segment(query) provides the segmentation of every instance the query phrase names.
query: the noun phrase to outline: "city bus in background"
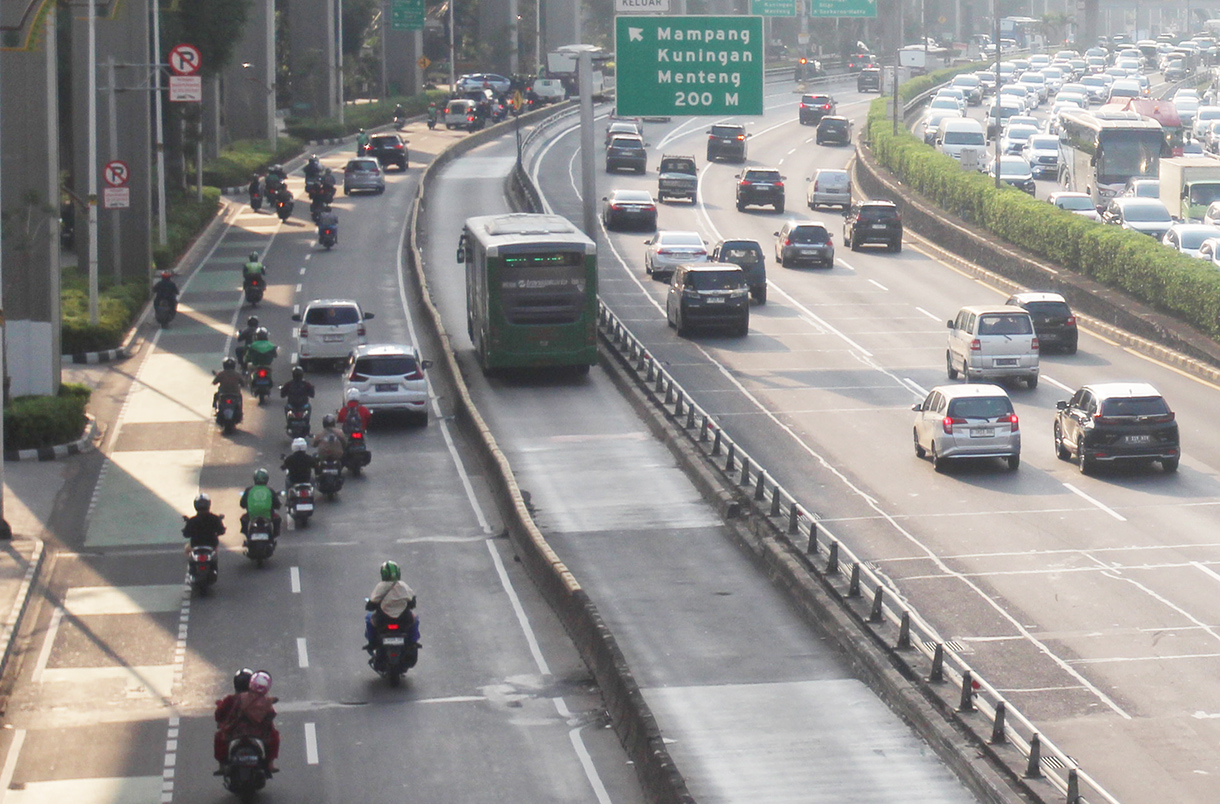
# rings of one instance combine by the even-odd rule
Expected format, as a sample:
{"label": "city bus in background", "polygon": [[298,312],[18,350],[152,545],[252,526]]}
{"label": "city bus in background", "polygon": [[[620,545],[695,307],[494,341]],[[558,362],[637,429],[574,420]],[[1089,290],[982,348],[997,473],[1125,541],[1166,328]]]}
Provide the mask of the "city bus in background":
{"label": "city bus in background", "polygon": [[481,366],[485,373],[508,368],[572,367],[584,373],[597,361],[597,256],[595,243],[567,219],[557,215],[515,213],[467,218],[458,246],[457,261],[465,264],[468,331]]}
{"label": "city bus in background", "polygon": [[1118,103],[1105,104],[1099,111],[1103,113],[1120,112],[1134,112],[1144,119],[1153,120],[1161,125],[1166,148],[1162,150],[1162,156],[1180,156],[1184,155],[1185,129],[1174,103],[1170,100],[1146,98],[1131,98]]}
{"label": "city bus in background", "polygon": [[1000,19],[1000,33],[1001,41],[1008,39],[1014,41],[1018,49],[1027,50],[1040,50],[1044,48],[1045,44],[1042,33],[1043,25],[1040,20],[1029,17],[1009,16]]}
{"label": "city bus in background", "polygon": [[1157,178],[1160,158],[1165,148],[1164,135],[1160,124],[1130,111],[1106,112],[1069,109],[1061,114],[1059,137],[1059,180],[1066,190],[1089,193],[1097,207],[1101,208],[1122,191],[1130,178],[1143,176]]}

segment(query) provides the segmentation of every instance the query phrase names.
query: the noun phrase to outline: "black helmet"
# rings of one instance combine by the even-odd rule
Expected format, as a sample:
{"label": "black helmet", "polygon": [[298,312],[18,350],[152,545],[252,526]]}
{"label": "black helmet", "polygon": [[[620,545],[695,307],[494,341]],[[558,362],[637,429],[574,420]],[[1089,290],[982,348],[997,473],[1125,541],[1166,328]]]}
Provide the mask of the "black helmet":
{"label": "black helmet", "polygon": [[259,262],[259,255],[257,251],[252,251],[249,256],[249,262],[255,263]]}
{"label": "black helmet", "polygon": [[253,328],[257,328],[260,322],[257,316],[250,316],[247,320],[247,326]]}
{"label": "black helmet", "polygon": [[328,428],[334,426],[337,422],[337,417],[333,414],[326,414],[323,418],[323,426]]}
{"label": "black helmet", "polygon": [[264,327],[260,327],[254,332],[254,338],[257,340],[269,340],[269,334],[268,330]]}
{"label": "black helmet", "polygon": [[202,513],[210,510],[211,502],[210,496],[205,493],[200,493],[195,499],[193,504],[196,511]]}
{"label": "black helmet", "polygon": [[239,693],[248,691],[250,679],[254,675],[254,671],[248,668],[242,668],[234,674],[233,681],[235,692]]}
{"label": "black helmet", "polygon": [[304,378],[304,369],[299,365],[292,368],[292,375],[294,380],[300,380]]}
{"label": "black helmet", "polygon": [[235,358],[229,357],[224,359],[222,364],[224,369],[229,370],[234,370],[237,364]]}

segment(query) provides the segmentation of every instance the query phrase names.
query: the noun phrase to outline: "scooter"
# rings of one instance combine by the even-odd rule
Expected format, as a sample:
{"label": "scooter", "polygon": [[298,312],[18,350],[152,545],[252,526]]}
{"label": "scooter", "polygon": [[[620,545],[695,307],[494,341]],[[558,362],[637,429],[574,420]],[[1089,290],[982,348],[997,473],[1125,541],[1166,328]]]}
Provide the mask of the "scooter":
{"label": "scooter", "polygon": [[246,277],[243,283],[243,287],[246,303],[252,306],[257,306],[264,296],[266,286],[266,282],[264,278],[259,276]]}
{"label": "scooter", "polygon": [[330,458],[328,459],[319,459],[315,469],[315,477],[317,481],[317,490],[326,495],[328,499],[333,501],[335,497],[341,490],[344,484],[343,465],[341,460]]}
{"label": "scooter", "polygon": [[337,242],[337,233],[335,227],[328,226],[319,228],[318,241],[320,245],[329,250],[335,246]]}
{"label": "scooter", "polygon": [[298,528],[305,528],[314,511],[314,486],[310,483],[301,483],[290,486],[287,491],[287,511]]}
{"label": "scooter", "polygon": [[320,193],[311,195],[311,199],[310,212],[311,218],[316,225],[326,205],[324,198]]}
{"label": "scooter", "polygon": [[244,736],[231,741],[229,746],[228,761],[224,772],[223,781],[226,789],[244,799],[262,789],[271,777],[266,756],[266,750],[262,740],[249,736]]}
{"label": "scooter", "polygon": [[250,521],[244,545],[246,556],[256,562],[257,567],[262,567],[263,563],[273,555],[276,545],[272,520],[265,517],[258,517]]}
{"label": "scooter", "polygon": [[363,429],[355,429],[346,433],[347,437],[342,460],[344,467],[348,469],[353,476],[359,476],[363,468],[371,463],[371,455],[365,440],[365,433]]}
{"label": "scooter", "polygon": [[276,212],[281,221],[286,221],[292,214],[295,205],[293,199],[281,199],[276,201]]}
{"label": "scooter", "polygon": [[394,120],[395,129],[399,131],[403,130],[405,126],[405,117],[402,115],[395,115]]}
{"label": "scooter", "polygon": [[218,577],[218,564],[216,556],[216,552],[212,547],[192,547],[188,559],[188,575],[191,586],[199,590],[201,595],[206,595],[210,586],[216,582]]}
{"label": "scooter", "polygon": [[408,609],[399,619],[393,620],[386,617],[379,611],[373,613],[373,624],[377,634],[377,645],[368,661],[371,668],[381,676],[387,679],[391,686],[397,687],[402,676],[417,663],[420,644],[413,637],[415,614]]}
{"label": "scooter", "polygon": [[294,439],[299,437],[303,438],[310,435],[311,427],[311,405],[307,403],[301,407],[285,406],[286,430],[288,437]]}
{"label": "scooter", "polygon": [[176,301],[164,296],[157,299],[154,304],[154,311],[155,319],[162,328],[166,328],[176,315]]}
{"label": "scooter", "polygon": [[242,406],[240,396],[233,394],[221,394],[217,401],[216,410],[216,421],[226,435],[232,434],[236,427],[242,420]]}
{"label": "scooter", "polygon": [[273,387],[273,383],[270,366],[252,366],[250,372],[249,383],[252,394],[257,397],[259,406],[264,404]]}
{"label": "scooter", "polygon": [[263,201],[262,190],[256,189],[250,192],[250,204],[254,212],[258,212],[261,208]]}

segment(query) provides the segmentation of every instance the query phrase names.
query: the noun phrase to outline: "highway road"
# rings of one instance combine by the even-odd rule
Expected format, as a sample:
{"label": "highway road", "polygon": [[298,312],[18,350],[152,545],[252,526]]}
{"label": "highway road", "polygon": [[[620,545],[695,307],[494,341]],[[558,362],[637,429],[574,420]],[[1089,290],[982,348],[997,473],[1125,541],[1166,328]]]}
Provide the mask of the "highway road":
{"label": "highway road", "polygon": [[[431,343],[417,327],[401,277],[401,241],[423,162],[462,134],[411,127],[411,169],[389,175],[385,195],[338,196],[339,244],[332,252],[319,249],[303,201],[287,224],[239,206],[230,211],[220,237],[206,246],[199,271],[186,279],[179,318],[105,378],[93,401],[108,430],[101,452],[64,465],[71,478],[57,503],[56,536],[44,595],[31,610],[34,623],[6,709],[0,794],[6,804],[143,804],[232,800],[211,771],[212,703],[231,689],[230,675],[242,665],[271,670],[284,744],[278,774],[259,799],[266,802],[643,802],[636,774],[606,721],[601,697],[565,632],[519,564],[461,434],[451,425],[447,388],[433,384],[432,420],[425,428],[393,418],[375,422],[369,436],[374,461],[362,478],[349,480],[336,502],[324,502],[306,530],[286,526],[275,556],[260,570],[240,553],[238,497],[258,465],[272,468],[272,486],[283,488],[278,462],[288,446],[280,403],[246,403],[246,420],[236,434],[225,438],[210,420],[211,376],[229,345],[235,322],[256,311],[282,348],[274,376],[287,380],[293,349],[292,311],[313,297],[355,298],[376,315],[368,330],[374,341]],[[398,560],[418,596],[424,648],[418,665],[396,690],[370,671],[363,650],[363,600],[378,579],[377,566],[389,557]],[[185,593],[180,516],[202,488],[227,518],[218,583],[207,597]],[[240,305],[240,266],[253,250],[269,265],[269,291],[258,311]],[[331,371],[310,373],[318,388],[313,423],[340,405],[340,376]],[[350,152],[345,148],[322,151],[323,163],[340,171]],[[297,171],[289,183],[300,196],[303,182]]]}
{"label": "highway road", "polygon": [[[1217,697],[1220,543],[1216,538],[1220,444],[1213,422],[1219,387],[1131,350],[1085,327],[1076,356],[1045,354],[1038,389],[1010,388],[1022,426],[1023,458],[1019,472],[1008,472],[999,461],[965,464],[941,475],[912,453],[910,405],[945,382],[945,324],[963,304],[1002,303],[1010,291],[934,260],[910,232],[901,255],[874,248],[853,252],[843,246],[838,212],[802,209],[807,179],[817,167],[844,167],[852,149],[813,145],[813,130],[796,124],[796,94],[769,94],[764,117],[747,119],[751,165],[779,167],[787,177],[788,215],[822,220],[836,236],[837,258],[833,269],[785,269],[769,260],[769,302],[752,310],[751,333],[744,340],[710,333],[681,339],[665,325],[663,287],[643,273],[644,233],[602,233],[601,296],[645,346],[772,476],[819,516],[830,537],[841,539],[892,582],[903,597],[1046,734],[1122,801],[1214,802],[1220,763]],[[1120,379],[1150,381],[1170,400],[1181,428],[1184,458],[1178,474],[1122,468],[1087,477],[1055,456],[1051,435],[1055,405],[1084,383]],[[656,190],[655,160],[663,153],[694,153],[700,164],[701,194],[696,204],[668,203],[660,209],[660,229],[698,229],[710,243],[721,236],[758,239],[769,253],[781,218],[768,210],[734,211],[735,165],[703,162],[704,120],[677,119],[645,127],[652,156],[648,175],[598,175],[598,197],[613,186]],[[552,209],[580,221],[578,136],[558,128],[532,153],[531,169]],[[840,110],[861,124],[870,100],[847,86],[836,89]]]}

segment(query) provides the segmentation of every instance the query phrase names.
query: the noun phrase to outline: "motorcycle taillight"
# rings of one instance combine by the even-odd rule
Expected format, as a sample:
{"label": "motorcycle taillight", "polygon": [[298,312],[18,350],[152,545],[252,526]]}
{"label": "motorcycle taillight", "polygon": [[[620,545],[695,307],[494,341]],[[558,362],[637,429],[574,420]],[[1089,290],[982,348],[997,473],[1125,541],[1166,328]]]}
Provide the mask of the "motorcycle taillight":
{"label": "motorcycle taillight", "polygon": [[266,379],[268,375],[268,371],[264,368],[260,368],[257,373],[257,379]]}
{"label": "motorcycle taillight", "polygon": [[363,432],[359,431],[355,431],[350,434],[350,438],[354,440],[358,440],[358,441],[363,439]]}
{"label": "motorcycle taillight", "polygon": [[386,629],[391,631],[398,630],[400,626],[398,623],[389,623],[386,625]]}

